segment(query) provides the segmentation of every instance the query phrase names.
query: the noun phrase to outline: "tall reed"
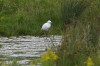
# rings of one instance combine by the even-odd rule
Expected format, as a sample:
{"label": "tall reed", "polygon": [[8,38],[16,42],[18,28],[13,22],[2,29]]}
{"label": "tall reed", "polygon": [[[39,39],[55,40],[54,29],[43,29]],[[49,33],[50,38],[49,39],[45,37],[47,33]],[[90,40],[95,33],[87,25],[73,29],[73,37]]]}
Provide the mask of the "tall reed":
{"label": "tall reed", "polygon": [[[100,14],[99,9],[100,8],[98,8],[100,4],[98,4],[98,0],[94,1],[88,0],[62,0],[64,1],[62,7],[63,5],[62,10],[63,10],[62,13],[63,24],[65,25],[64,33],[62,41],[62,44],[59,50],[58,49],[58,54],[61,58],[58,60],[57,65],[58,66],[76,66],[74,65],[81,66],[86,66],[86,63],[84,63],[88,57],[88,56],[95,57],[95,58],[99,56],[98,55],[97,53],[99,42],[98,44],[100,34],[100,30],[98,29],[100,26],[99,22],[99,18],[98,18]],[[98,66],[97,64],[96,66]]]}

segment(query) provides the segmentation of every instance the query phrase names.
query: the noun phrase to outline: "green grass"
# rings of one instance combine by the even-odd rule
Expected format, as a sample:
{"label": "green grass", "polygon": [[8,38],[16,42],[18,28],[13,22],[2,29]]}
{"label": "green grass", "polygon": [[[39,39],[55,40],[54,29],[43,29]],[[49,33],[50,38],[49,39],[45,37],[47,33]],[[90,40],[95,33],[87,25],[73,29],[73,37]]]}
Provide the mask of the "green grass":
{"label": "green grass", "polygon": [[60,0],[50,0],[52,1],[48,0],[27,0],[29,1],[25,0],[0,0],[0,35],[3,36],[11,36],[16,35],[14,36],[18,35],[16,36],[21,35],[41,35],[40,29],[41,29],[43,23],[44,23],[48,20],[50,19],[53,23],[52,22],[52,26],[50,30],[50,34],[61,34],[61,29],[62,23],[60,13]]}

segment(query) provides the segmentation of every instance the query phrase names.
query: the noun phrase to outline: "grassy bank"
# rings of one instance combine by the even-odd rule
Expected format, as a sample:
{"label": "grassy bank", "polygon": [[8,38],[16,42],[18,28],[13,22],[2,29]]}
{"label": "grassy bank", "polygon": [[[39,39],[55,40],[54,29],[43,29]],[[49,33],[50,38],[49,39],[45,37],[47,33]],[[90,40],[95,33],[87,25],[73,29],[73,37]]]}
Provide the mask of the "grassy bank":
{"label": "grassy bank", "polygon": [[44,23],[48,20],[50,19],[53,23],[52,24],[52,28],[50,30],[50,34],[60,34],[61,32],[61,28],[60,30],[61,24],[62,24],[60,10],[61,12],[60,7],[60,0],[41,0],[43,1],[39,0],[27,0],[29,1],[25,0],[0,0],[0,35],[2,36],[6,36],[21,35],[39,35],[41,34],[40,30],[43,23]]}

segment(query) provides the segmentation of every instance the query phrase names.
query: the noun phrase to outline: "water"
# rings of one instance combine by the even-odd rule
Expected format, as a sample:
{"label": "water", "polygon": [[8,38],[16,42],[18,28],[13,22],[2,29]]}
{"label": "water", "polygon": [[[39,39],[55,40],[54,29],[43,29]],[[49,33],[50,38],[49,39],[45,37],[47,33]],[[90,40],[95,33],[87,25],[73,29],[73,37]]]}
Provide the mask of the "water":
{"label": "water", "polygon": [[31,60],[32,61],[36,58],[40,58],[40,55],[44,53],[47,48],[51,48],[49,47],[53,44],[57,45],[61,44],[61,36],[56,36],[52,37],[54,36],[49,37],[45,38],[47,37],[41,37],[27,36],[20,36],[18,37],[8,37],[10,38],[4,37],[0,37],[0,61],[4,61],[8,64],[12,64],[13,59],[16,58],[18,59],[17,63],[25,66],[28,66],[28,64]]}

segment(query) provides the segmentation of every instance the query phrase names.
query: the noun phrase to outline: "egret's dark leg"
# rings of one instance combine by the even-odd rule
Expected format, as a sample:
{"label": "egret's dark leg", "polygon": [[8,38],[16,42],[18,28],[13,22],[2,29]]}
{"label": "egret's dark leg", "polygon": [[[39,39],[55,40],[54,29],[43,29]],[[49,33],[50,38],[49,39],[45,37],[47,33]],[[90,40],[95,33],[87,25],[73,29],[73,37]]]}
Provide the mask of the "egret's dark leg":
{"label": "egret's dark leg", "polygon": [[50,37],[50,31],[46,31],[46,37]]}
{"label": "egret's dark leg", "polygon": [[44,34],[47,40],[47,31],[45,31]]}

